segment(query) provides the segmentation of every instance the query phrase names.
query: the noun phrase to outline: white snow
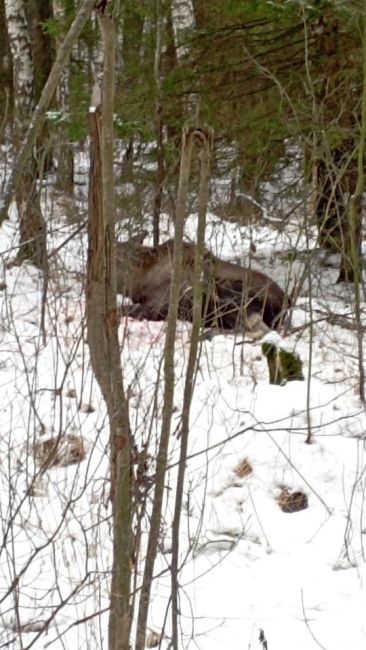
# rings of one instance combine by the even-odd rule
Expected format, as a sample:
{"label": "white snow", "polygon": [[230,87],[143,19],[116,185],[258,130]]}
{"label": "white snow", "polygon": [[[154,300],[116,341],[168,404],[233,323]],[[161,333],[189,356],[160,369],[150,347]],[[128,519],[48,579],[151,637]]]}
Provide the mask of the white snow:
{"label": "white snow", "polygon": [[[365,410],[359,399],[356,332],[320,319],[314,326],[312,348],[309,341],[308,312],[306,284],[292,319],[298,330],[285,339],[303,360],[306,380],[281,387],[269,385],[267,368],[258,342],[235,345],[241,338],[228,335],[203,342],[192,408],[190,437],[181,532],[181,647],[205,650],[239,649],[264,650],[259,638],[262,629],[270,650],[349,650],[364,650],[366,644],[365,591],[365,493],[366,487]],[[1,418],[0,514],[3,539],[0,554],[0,647],[27,648],[106,648],[111,557],[111,512],[108,496],[108,425],[104,406],[90,367],[84,320],[82,274],[86,253],[85,235],[79,234],[57,250],[75,228],[58,221],[50,235],[50,248],[59,252],[53,257],[49,292],[45,312],[45,332],[41,332],[42,278],[31,265],[1,269],[6,289],[0,292],[1,327],[0,392]],[[153,458],[158,441],[162,403],[161,359],[163,353],[165,324],[123,319],[120,327],[125,384],[129,387],[132,428],[139,447],[146,442]],[[300,251],[306,240],[298,237],[295,225],[280,235],[267,226],[247,228],[222,223],[209,214],[206,241],[215,254],[244,261],[249,256],[249,239],[257,245],[253,265],[263,269],[283,285],[301,275],[303,262],[280,261],[274,254],[288,249],[295,242]],[[162,539],[164,553],[158,554],[148,626],[160,634],[170,598],[170,546],[179,439],[172,433]],[[36,440],[67,434],[79,436],[87,442],[88,456],[82,463],[40,471],[31,449]],[[314,260],[313,307],[347,314],[352,308],[349,291],[339,292],[333,285],[335,270],[321,269]],[[180,322],[177,328],[175,406],[172,430],[179,426],[185,368],[189,347],[190,325]],[[283,513],[277,501],[283,487],[307,494],[308,508],[295,513]],[[0,249],[6,262],[10,260],[17,246],[15,220],[4,223],[0,233]],[[239,464],[246,460],[253,471],[242,478],[237,472]],[[187,235],[194,239],[196,215],[187,219]],[[170,622],[168,614],[163,647],[169,646]],[[305,443],[310,428],[314,444]],[[310,354],[312,379],[308,383]],[[42,622],[51,619],[46,632]]]}

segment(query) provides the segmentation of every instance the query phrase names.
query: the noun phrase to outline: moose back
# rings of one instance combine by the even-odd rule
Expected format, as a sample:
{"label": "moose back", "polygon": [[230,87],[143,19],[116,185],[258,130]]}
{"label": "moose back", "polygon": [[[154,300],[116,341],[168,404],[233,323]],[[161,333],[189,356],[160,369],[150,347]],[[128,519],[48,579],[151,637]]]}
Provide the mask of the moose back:
{"label": "moose back", "polygon": [[[205,249],[204,257],[202,315],[205,327],[231,331],[256,328],[260,322],[262,331],[277,327],[289,306],[289,301],[280,286],[263,273],[221,260]],[[130,299],[134,304],[125,312],[138,319],[156,320],[165,320],[168,314],[174,242],[170,240],[156,247],[149,247],[132,240],[117,244],[117,291]],[[179,320],[192,321],[195,245],[184,241],[183,248],[183,263],[178,315]]]}

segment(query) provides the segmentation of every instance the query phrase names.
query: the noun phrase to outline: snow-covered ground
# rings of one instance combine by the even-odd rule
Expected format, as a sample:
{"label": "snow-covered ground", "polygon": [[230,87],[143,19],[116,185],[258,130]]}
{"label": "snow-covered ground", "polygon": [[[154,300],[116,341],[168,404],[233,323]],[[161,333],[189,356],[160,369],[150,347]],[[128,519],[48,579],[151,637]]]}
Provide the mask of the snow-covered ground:
{"label": "snow-covered ground", "polygon": [[[336,269],[321,267],[317,257],[312,264],[312,291],[304,282],[293,318],[294,331],[285,339],[304,360],[305,381],[279,386],[269,385],[267,368],[258,341],[239,344],[242,337],[220,336],[203,342],[193,401],[181,539],[182,570],[180,575],[181,647],[202,649],[301,650],[364,650],[366,646],[365,591],[365,559],[366,421],[364,408],[358,397],[357,334],[343,323],[333,325],[326,320],[330,310],[343,315],[352,314],[351,289],[335,287]],[[2,536],[0,551],[0,648],[107,649],[109,574],[111,563],[111,512],[108,497],[108,425],[102,399],[91,373],[84,324],[83,270],[86,256],[85,234],[79,234],[61,246],[77,227],[60,217],[53,219],[50,237],[51,273],[47,302],[42,311],[42,280],[33,266],[4,267],[16,245],[16,215],[0,230],[0,249],[4,262],[0,281],[6,285],[0,293],[0,431],[0,511]],[[123,370],[130,397],[131,425],[139,447],[148,442],[151,458],[155,454],[160,426],[162,385],[159,376],[164,344],[165,323],[138,322],[124,319],[121,324]],[[305,253],[291,262],[290,250],[305,251],[313,233],[300,234],[296,222],[279,234],[270,225],[240,228],[209,215],[206,244],[220,257],[248,261],[249,250],[254,251],[250,262],[290,289],[302,278]],[[172,433],[163,526],[162,551],[156,563],[149,620],[149,628],[161,634],[170,597],[170,532],[180,440]],[[190,325],[180,322],[177,329],[174,430],[179,422],[185,366],[189,349]],[[39,442],[67,437],[74,456],[50,467],[43,466]],[[279,503],[291,492],[303,492],[309,507],[297,512],[283,512]],[[194,239],[195,215],[188,217],[186,235]],[[316,321],[311,328],[304,326],[309,320],[309,292]],[[169,646],[170,625],[168,614],[162,647]],[[314,444],[304,443],[311,428]],[[153,459],[149,471],[153,476]]]}

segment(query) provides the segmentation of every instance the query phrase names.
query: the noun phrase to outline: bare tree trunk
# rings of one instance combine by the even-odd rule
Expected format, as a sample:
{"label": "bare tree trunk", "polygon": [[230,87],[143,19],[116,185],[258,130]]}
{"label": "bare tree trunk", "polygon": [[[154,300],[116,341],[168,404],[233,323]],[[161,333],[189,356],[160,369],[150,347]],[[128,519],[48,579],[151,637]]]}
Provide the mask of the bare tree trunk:
{"label": "bare tree trunk", "polygon": [[[83,0],[76,16],[63,42],[58,49],[56,58],[46,83],[42,91],[41,96],[30,120],[28,128],[23,138],[19,148],[19,152],[13,165],[12,170],[6,182],[3,195],[0,201],[0,226],[4,219],[8,219],[8,210],[20,179],[32,154],[32,150],[37,137],[41,130],[45,119],[45,113],[53,96],[60,79],[63,69],[67,62],[73,46],[90,16],[95,4],[95,0]],[[14,6],[13,0],[7,0],[11,10]]]}
{"label": "bare tree trunk", "polygon": [[363,25],[363,77],[362,100],[360,130],[358,147],[357,170],[357,180],[356,185],[349,202],[348,218],[350,237],[350,249],[351,257],[350,264],[353,270],[355,319],[357,327],[358,367],[359,371],[359,396],[362,402],[365,403],[365,377],[364,358],[363,329],[361,303],[362,295],[362,268],[360,263],[361,257],[361,239],[360,235],[361,227],[361,217],[360,217],[362,197],[365,189],[365,172],[366,152],[365,148],[366,130],[366,3],[364,0]]}
{"label": "bare tree trunk", "polygon": [[[63,125],[61,120],[56,132],[56,141],[53,146],[53,151],[56,167],[56,187],[64,193],[72,195],[74,187],[74,168],[73,147],[69,139],[68,127]],[[67,108],[69,100],[69,86],[70,72],[69,68],[65,66],[58,85],[56,93],[56,103],[57,109],[63,117],[67,114]],[[60,21],[61,23],[67,21],[67,14],[64,3],[60,0],[53,0],[53,12],[55,19]],[[56,48],[58,48],[62,41],[61,35],[56,37]]]}
{"label": "bare tree trunk", "polygon": [[0,129],[0,138],[3,142],[4,132],[4,128],[9,122],[11,117],[11,113],[9,110],[9,97],[12,97],[13,90],[10,46],[8,36],[5,11],[5,3],[1,1],[0,6],[0,76],[1,80],[0,93],[0,104],[2,108],[1,112]]}
{"label": "bare tree trunk", "polygon": [[192,0],[192,4],[195,22],[196,30],[200,31],[207,28],[207,17],[205,4],[200,0]]}
{"label": "bare tree trunk", "polygon": [[13,77],[15,113],[14,120],[18,139],[22,133],[29,118],[32,108],[32,101],[34,81],[33,74],[33,68],[30,42],[24,9],[22,0],[4,0],[5,11],[8,35],[13,63]]}
{"label": "bare tree trunk", "polygon": [[[25,11],[27,22],[31,48],[34,74],[34,96],[35,102],[37,102],[44,86],[50,73],[55,54],[55,42],[48,32],[43,26],[43,23],[53,17],[52,12],[51,0],[27,0],[25,3]],[[53,168],[53,161],[50,136],[48,125],[45,124],[40,138],[37,139],[36,151],[35,155],[39,169],[43,172],[50,172]]]}
{"label": "bare tree trunk", "polygon": [[361,201],[354,205],[354,219],[351,233],[351,226],[349,218],[349,205],[356,189],[357,177],[357,164],[354,158],[354,146],[353,142],[344,143],[343,148],[333,149],[321,160],[316,163],[317,175],[316,183],[317,187],[316,215],[319,235],[318,239],[320,246],[331,253],[338,253],[341,257],[341,261],[338,282],[344,281],[353,282],[355,276],[353,248],[355,244],[358,250],[358,266],[360,270],[361,234]]}
{"label": "bare tree trunk", "polygon": [[[318,230],[318,239],[320,246],[332,253],[340,253],[341,261],[338,282],[344,281],[353,282],[355,273],[352,248],[356,241],[360,252],[361,238],[361,227],[360,204],[355,213],[354,238],[351,233],[348,215],[350,198],[355,191],[357,180],[356,140],[355,133],[356,126],[355,109],[350,88],[345,87],[345,78],[340,72],[344,66],[344,52],[341,48],[339,37],[340,28],[337,16],[331,11],[329,3],[324,3],[324,9],[313,23],[312,28],[316,45],[315,66],[317,59],[327,62],[318,71],[313,66],[313,75],[320,74],[316,79],[316,86],[311,83],[317,108],[315,115],[318,133],[322,134],[321,138],[317,136],[319,152],[316,157],[316,189],[315,212]],[[336,145],[331,142],[331,137],[327,137],[336,124],[339,129],[340,137]],[[349,97],[345,100],[347,89]]]}
{"label": "bare tree trunk", "polygon": [[[33,100],[34,82],[31,44],[22,0],[6,0],[5,5],[8,32],[13,64],[14,104],[14,136],[15,148],[19,146],[33,111]],[[46,228],[41,211],[39,195],[37,187],[37,162],[31,154],[16,189],[15,196],[19,219],[20,229],[20,247],[18,255],[18,260],[28,259],[41,269],[46,270],[47,263],[46,244]]]}
{"label": "bare tree trunk", "polygon": [[113,557],[108,648],[112,650],[129,650],[131,621],[130,596],[132,541],[132,482],[130,432],[127,400],[124,392],[118,336],[118,316],[116,298],[116,265],[114,231],[115,227],[115,196],[113,162],[114,142],[113,134],[115,47],[115,15],[101,12],[99,16],[104,48],[103,87],[103,116],[101,112],[99,90],[95,88],[95,100],[89,114],[91,126],[92,141],[90,181],[89,237],[87,293],[87,312],[88,340],[92,366],[107,406],[110,430],[111,490],[113,513]]}
{"label": "bare tree trunk", "polygon": [[155,89],[156,96],[155,101],[155,126],[157,153],[157,171],[153,209],[153,242],[154,246],[158,246],[159,242],[160,226],[160,217],[164,176],[164,158],[163,135],[163,110],[161,92],[161,74],[160,70],[162,43],[162,18],[161,13],[160,0],[156,0],[156,14],[155,18],[156,26],[156,41],[154,67]]}
{"label": "bare tree trunk", "polygon": [[202,323],[202,278],[204,267],[205,237],[206,217],[208,200],[210,165],[210,151],[212,144],[212,132],[198,130],[191,133],[191,137],[201,146],[200,157],[200,179],[197,238],[195,252],[195,260],[192,328],[188,361],[185,381],[180,436],[181,434],[181,444],[172,532],[172,560],[171,564],[172,586],[172,646],[174,650],[178,650],[179,582],[179,537],[184,485],[188,445],[190,410],[198,362],[198,354],[199,334]]}
{"label": "bare tree trunk", "polygon": [[35,266],[44,271],[46,281],[48,261],[47,263],[47,252],[46,227],[41,210],[39,194],[37,188],[36,167],[34,159],[27,167],[19,181],[16,193],[16,201],[19,220],[20,241],[20,245],[17,257],[17,261],[30,260]]}
{"label": "bare tree trunk", "polygon": [[[167,7],[166,23],[165,27],[166,31],[166,47],[164,55],[166,71],[168,75],[174,71],[179,64],[178,59],[173,25],[173,21],[171,3]],[[177,95],[167,109],[165,106],[165,113],[168,112],[169,118],[167,121],[167,140],[171,143],[177,141],[180,134],[176,124],[178,124],[182,117],[183,112],[182,99]]]}
{"label": "bare tree trunk", "polygon": [[174,356],[177,316],[180,293],[183,252],[183,234],[192,144],[188,129],[183,129],[182,146],[176,216],[172,275],[164,356],[164,391],[161,433],[156,468],[154,497],[143,579],[140,596],[135,650],[143,650],[145,646],[146,630],[151,587],[160,531],[161,514],[163,501],[168,449],[174,394]]}

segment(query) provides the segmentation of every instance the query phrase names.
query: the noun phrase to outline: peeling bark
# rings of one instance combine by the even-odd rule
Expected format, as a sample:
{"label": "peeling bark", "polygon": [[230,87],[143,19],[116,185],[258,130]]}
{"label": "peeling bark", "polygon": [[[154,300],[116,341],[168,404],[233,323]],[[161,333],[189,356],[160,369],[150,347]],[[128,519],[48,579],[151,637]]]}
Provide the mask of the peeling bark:
{"label": "peeling bark", "polygon": [[115,17],[110,17],[101,10],[98,17],[102,33],[104,50],[103,83],[103,103],[99,89],[95,88],[93,104],[89,113],[91,136],[88,236],[89,240],[87,278],[87,316],[88,338],[92,367],[107,406],[110,436],[111,495],[113,518],[113,553],[108,650],[128,650],[130,642],[131,616],[131,596],[130,592],[132,565],[132,511],[133,505],[131,439],[127,400],[124,391],[118,336],[119,320],[116,299],[116,267],[114,233],[115,225],[115,195],[113,161],[114,149],[113,126],[115,73]]}

